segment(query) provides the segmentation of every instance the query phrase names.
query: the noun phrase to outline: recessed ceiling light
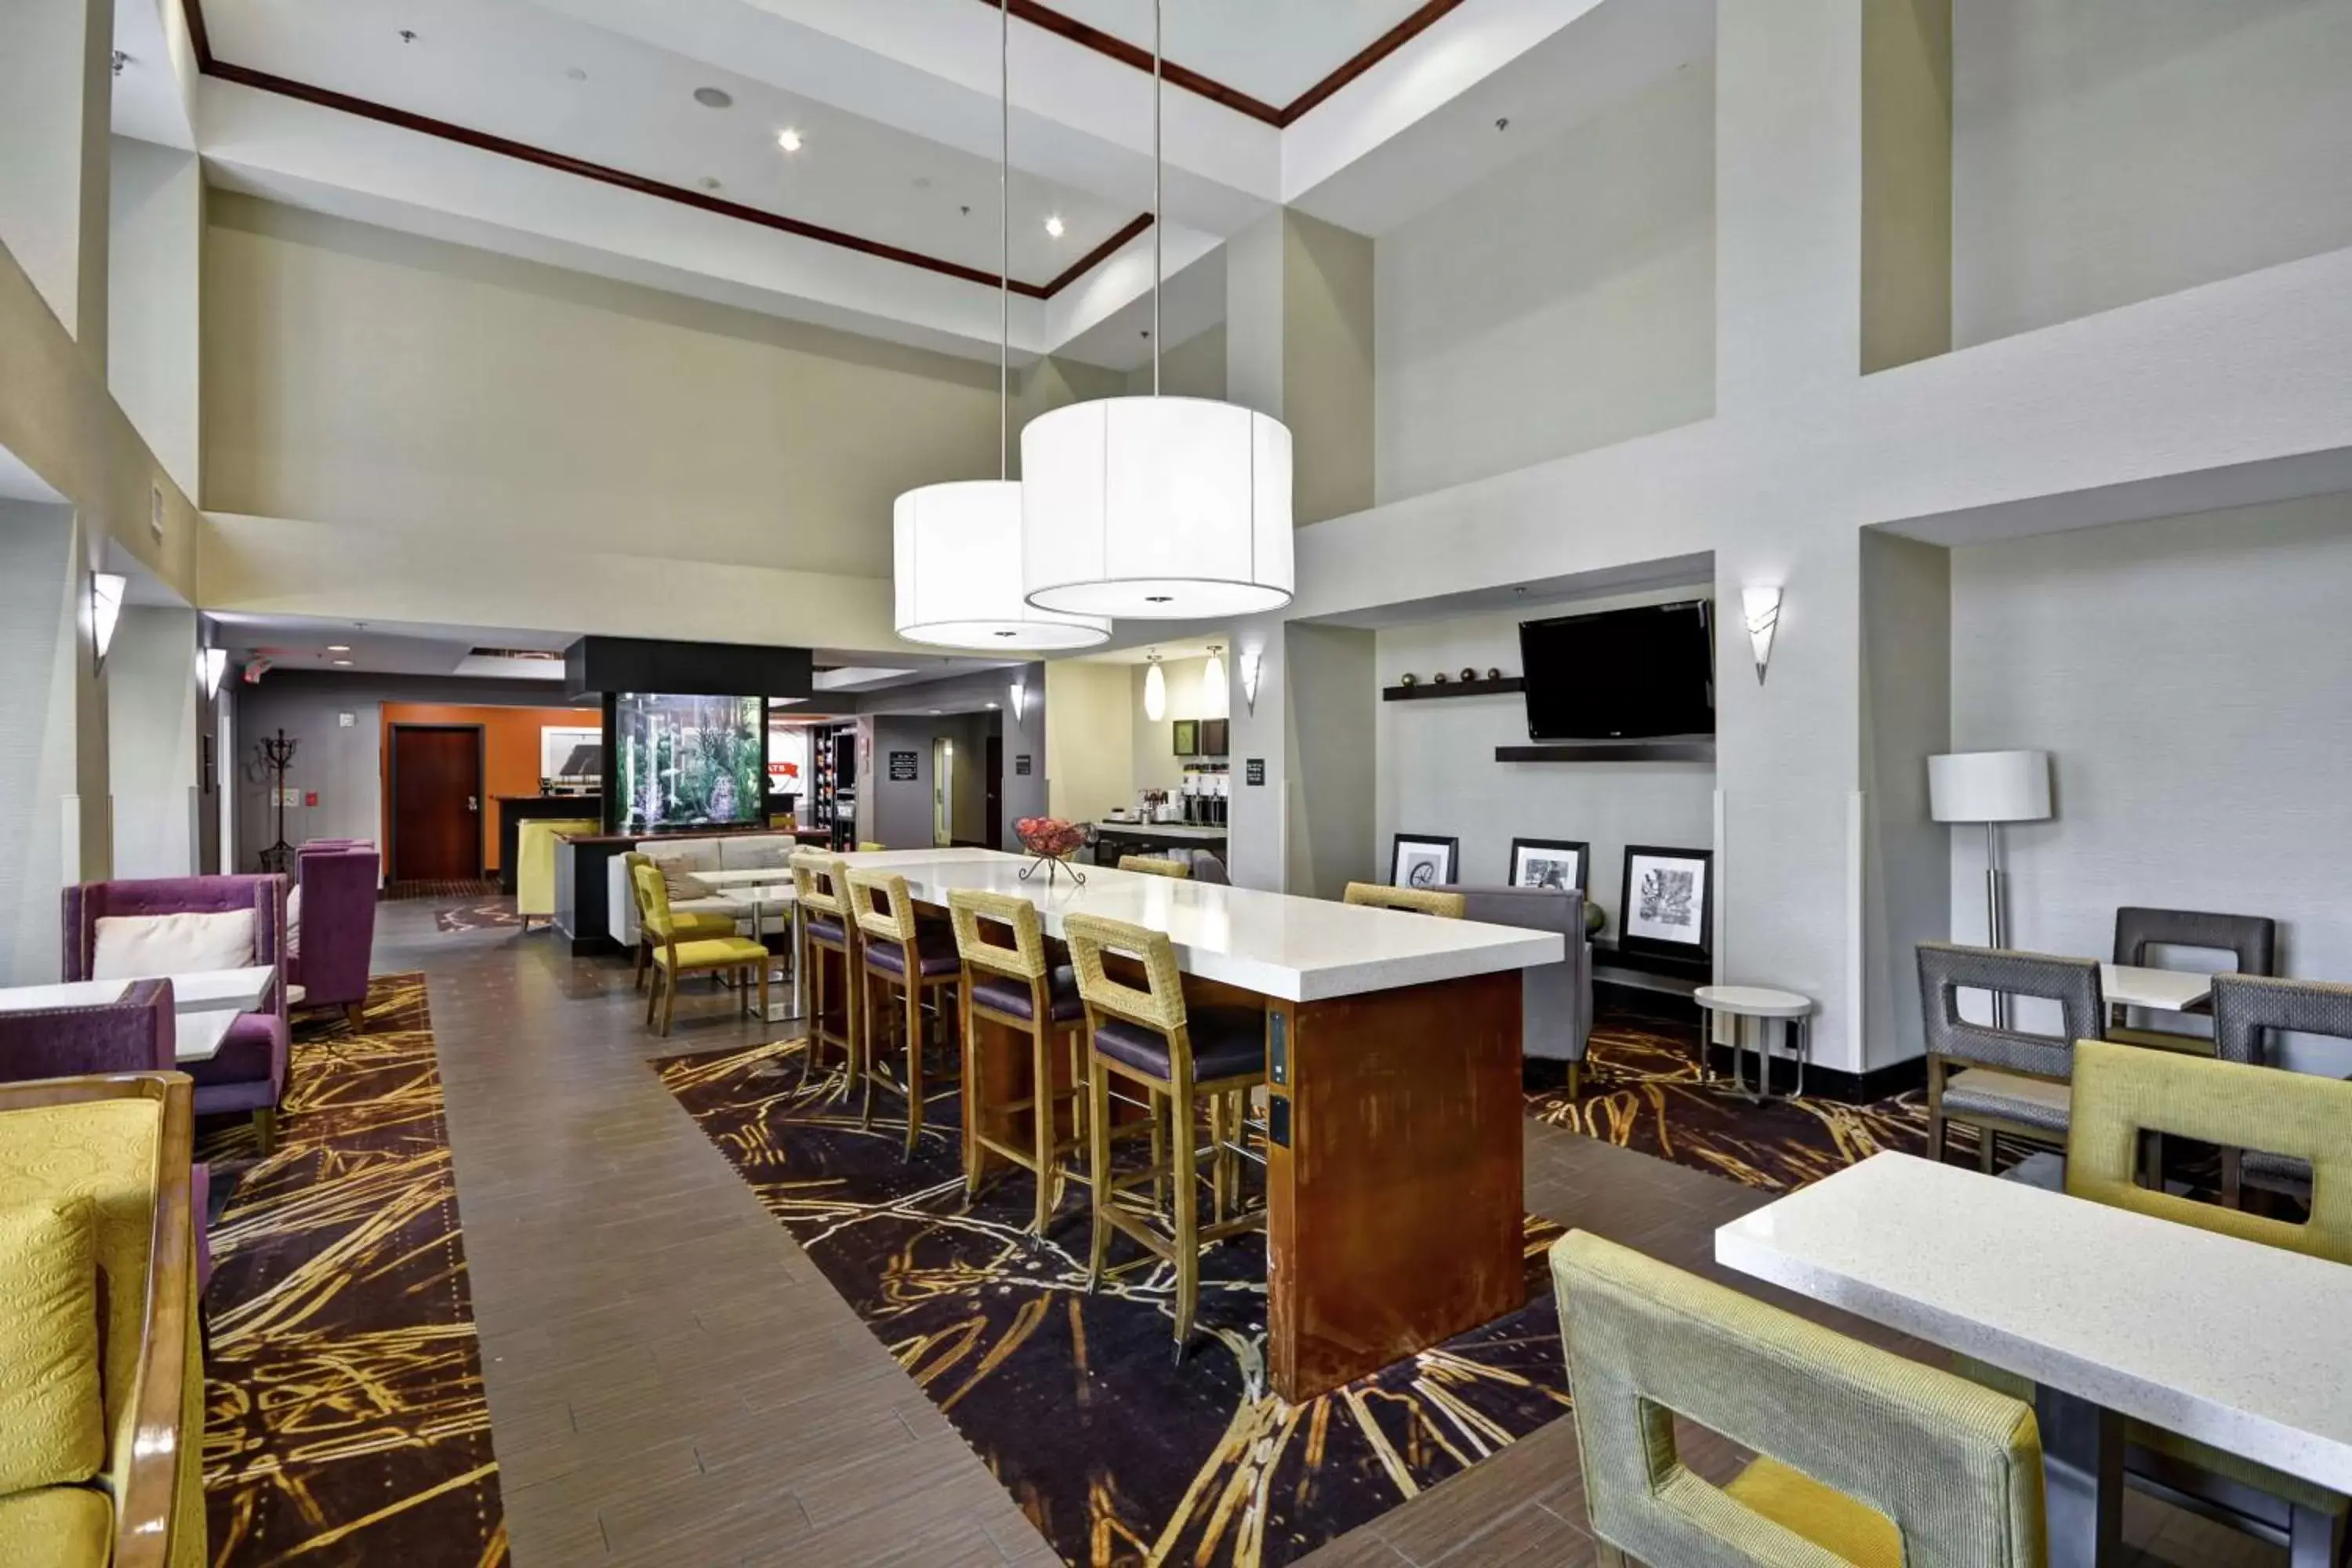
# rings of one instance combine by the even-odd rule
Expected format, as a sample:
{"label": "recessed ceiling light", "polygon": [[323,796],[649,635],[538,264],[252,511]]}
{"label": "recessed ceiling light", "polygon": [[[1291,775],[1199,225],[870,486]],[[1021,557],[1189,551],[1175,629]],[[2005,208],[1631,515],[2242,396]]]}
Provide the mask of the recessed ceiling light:
{"label": "recessed ceiling light", "polygon": [[787,127],[780,131],[777,138],[780,148],[787,153],[796,153],[802,149],[803,142],[801,135],[795,128]]}
{"label": "recessed ceiling light", "polygon": [[346,658],[333,659],[332,663],[337,666],[343,667],[351,667],[354,661]]}
{"label": "recessed ceiling light", "polygon": [[327,652],[340,654],[349,653],[351,649],[348,645],[328,645]]}
{"label": "recessed ceiling light", "polygon": [[583,82],[588,79],[588,73],[583,68],[575,66],[568,68],[565,74],[567,79],[574,82]]}
{"label": "recessed ceiling light", "polygon": [[734,101],[732,95],[722,89],[706,86],[694,90],[693,97],[697,102],[708,108],[723,110],[731,107]]}
{"label": "recessed ceiling light", "polygon": [[702,188],[711,192],[718,192],[723,188],[723,183],[718,178],[714,176],[705,176],[699,182]]}
{"label": "recessed ceiling light", "polygon": [[1066,226],[1061,217],[1057,216],[1048,216],[1044,226],[1049,237],[1056,238],[1062,237],[1066,231]]}

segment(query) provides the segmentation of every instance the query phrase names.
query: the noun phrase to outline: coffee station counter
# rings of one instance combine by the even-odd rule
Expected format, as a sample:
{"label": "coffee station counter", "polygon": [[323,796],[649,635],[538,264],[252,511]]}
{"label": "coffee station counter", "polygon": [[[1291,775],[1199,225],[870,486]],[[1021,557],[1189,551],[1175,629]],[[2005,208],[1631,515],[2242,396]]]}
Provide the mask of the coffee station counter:
{"label": "coffee station counter", "polygon": [[1170,848],[1205,848],[1223,858],[1228,829],[1223,826],[1213,826],[1102,819],[1093,824],[1097,841],[1097,862],[1113,865],[1122,854],[1146,855]]}

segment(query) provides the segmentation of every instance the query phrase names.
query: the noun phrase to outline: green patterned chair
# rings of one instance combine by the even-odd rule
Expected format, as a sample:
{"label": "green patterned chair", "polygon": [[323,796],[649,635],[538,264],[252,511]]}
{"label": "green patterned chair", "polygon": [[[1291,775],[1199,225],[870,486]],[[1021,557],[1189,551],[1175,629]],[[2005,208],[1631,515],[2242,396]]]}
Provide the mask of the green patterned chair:
{"label": "green patterned chair", "polygon": [[[1570,1232],[1549,1254],[1559,1307],[1591,1530],[1604,1564],[1635,1560],[1656,1568],[2036,1568],[2045,1561],[2042,1454],[2032,1409],[2017,1400],[1846,1337],[1587,1233]],[[1727,1487],[1717,1488],[1681,1464],[1674,1442],[1676,1413],[1759,1455]]]}
{"label": "green patterned chair", "polygon": [[[2063,1187],[2070,1195],[2343,1263],[2352,1263],[2352,1083],[2109,1041],[2077,1041]],[[2136,1420],[2126,1426],[2126,1479],[2135,1488],[2171,1498],[2269,1541],[2288,1545],[2292,1568],[2333,1568],[2345,1560],[2350,1503],[2325,1489]],[[2299,1162],[2314,1173],[2309,1217],[2300,1225],[2138,1185],[2146,1132],[2174,1135],[2234,1151],[2259,1150]],[[1997,1369],[1964,1360],[1959,1367],[1968,1376],[2021,1398],[2032,1397],[2030,1383]],[[2259,1332],[2261,1303],[2249,1301],[2247,1332]]]}

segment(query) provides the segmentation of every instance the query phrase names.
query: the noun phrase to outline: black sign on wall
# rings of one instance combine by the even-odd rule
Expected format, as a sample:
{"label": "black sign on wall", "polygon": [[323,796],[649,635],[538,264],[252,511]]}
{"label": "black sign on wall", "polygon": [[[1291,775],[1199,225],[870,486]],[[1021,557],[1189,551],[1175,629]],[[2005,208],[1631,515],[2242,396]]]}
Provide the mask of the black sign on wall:
{"label": "black sign on wall", "polygon": [[1014,771],[1016,775],[1026,776],[1032,773],[1032,754],[1016,754],[1014,761]]}
{"label": "black sign on wall", "polygon": [[917,782],[919,775],[919,752],[912,751],[893,751],[888,753],[887,774],[889,782]]}
{"label": "black sign on wall", "polygon": [[1250,758],[1245,761],[1245,785],[1254,787],[1264,786],[1265,780],[1265,765],[1264,758]]}

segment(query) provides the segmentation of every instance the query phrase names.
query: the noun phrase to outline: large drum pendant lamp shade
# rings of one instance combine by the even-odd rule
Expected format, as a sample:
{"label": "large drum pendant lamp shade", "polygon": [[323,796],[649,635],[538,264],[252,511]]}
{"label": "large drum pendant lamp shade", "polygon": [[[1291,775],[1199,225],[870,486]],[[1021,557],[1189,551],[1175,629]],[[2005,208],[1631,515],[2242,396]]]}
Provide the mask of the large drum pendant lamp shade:
{"label": "large drum pendant lamp shade", "polygon": [[1022,486],[1015,481],[979,480],[934,484],[899,495],[894,509],[894,577],[897,634],[904,639],[936,646],[976,649],[1056,650],[1089,647],[1108,639],[1111,626],[1102,618],[1058,614],[1027,605],[1021,592]]}
{"label": "large drum pendant lamp shade", "polygon": [[1285,425],[1254,410],[1221,401],[1170,396],[1127,396],[1074,404],[1036,417],[1022,431],[1022,574],[1026,601],[1039,609],[1066,614],[1185,619],[1241,616],[1279,608],[1293,598],[1292,441]]}

